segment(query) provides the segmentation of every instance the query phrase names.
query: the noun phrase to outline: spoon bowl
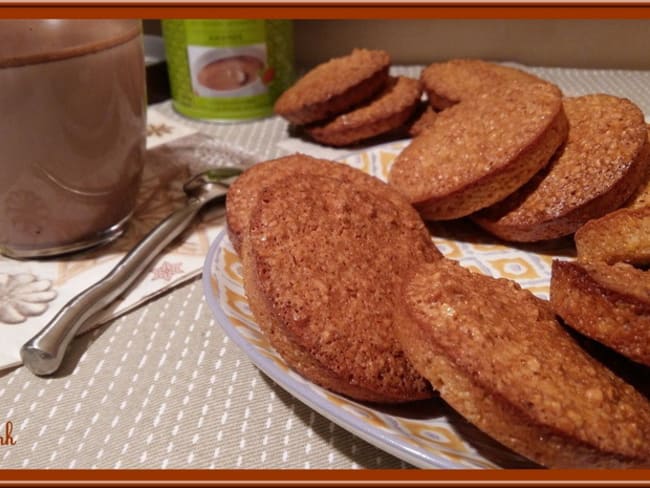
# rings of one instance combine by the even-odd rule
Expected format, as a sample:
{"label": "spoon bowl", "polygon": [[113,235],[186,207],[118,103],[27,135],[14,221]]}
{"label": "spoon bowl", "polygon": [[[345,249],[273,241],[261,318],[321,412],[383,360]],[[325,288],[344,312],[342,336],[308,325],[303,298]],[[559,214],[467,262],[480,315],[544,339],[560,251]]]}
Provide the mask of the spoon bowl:
{"label": "spoon bowl", "polygon": [[212,168],[197,174],[184,183],[183,190],[188,197],[200,199],[207,199],[216,198],[215,192],[218,193],[228,189],[230,185],[242,171],[241,168],[231,167],[221,167],[217,168]]}

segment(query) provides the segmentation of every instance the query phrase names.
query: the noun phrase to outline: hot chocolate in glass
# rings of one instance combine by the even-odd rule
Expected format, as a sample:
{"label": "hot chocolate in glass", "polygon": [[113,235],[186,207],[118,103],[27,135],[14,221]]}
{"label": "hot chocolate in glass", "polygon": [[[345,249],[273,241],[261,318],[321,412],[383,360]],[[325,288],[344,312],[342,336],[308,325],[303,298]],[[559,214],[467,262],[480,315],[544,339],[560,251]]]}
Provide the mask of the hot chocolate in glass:
{"label": "hot chocolate in glass", "polygon": [[8,256],[21,258],[50,256],[82,249],[113,240],[120,235],[133,211],[142,173],[146,138],[146,112],[145,69],[140,20],[1,20],[0,26],[0,148],[0,252]]}

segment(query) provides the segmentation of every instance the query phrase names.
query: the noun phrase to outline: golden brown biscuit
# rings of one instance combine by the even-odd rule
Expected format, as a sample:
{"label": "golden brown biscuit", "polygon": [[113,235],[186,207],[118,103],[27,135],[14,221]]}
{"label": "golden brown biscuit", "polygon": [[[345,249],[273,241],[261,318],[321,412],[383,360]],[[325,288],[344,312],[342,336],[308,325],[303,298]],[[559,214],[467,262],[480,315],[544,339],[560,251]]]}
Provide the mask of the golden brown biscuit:
{"label": "golden brown biscuit", "polygon": [[244,282],[250,305],[258,322],[274,347],[296,371],[319,385],[358,400],[378,402],[403,402],[432,396],[430,386],[406,360],[393,331],[394,314],[404,274],[411,268],[439,258],[424,224],[415,213],[407,212],[376,193],[367,191],[351,182],[310,174],[303,174],[279,181],[263,189],[251,218],[249,233],[243,244]]}
{"label": "golden brown biscuit", "polygon": [[650,467],[650,404],[643,396],[583,351],[555,319],[549,305],[509,280],[493,278],[471,272],[446,258],[419,268],[406,287],[396,330],[407,356],[422,375],[428,378],[444,399],[470,422],[511,449],[543,465],[554,468],[633,467]]}
{"label": "golden brown biscuit", "polygon": [[420,99],[422,91],[420,81],[406,77],[393,77],[388,81],[387,85],[380,93],[365,104],[348,112],[342,114],[329,121],[305,127],[304,130],[311,138],[320,143],[332,146],[346,146],[401,128],[414,112]]}
{"label": "golden brown biscuit", "polygon": [[574,236],[577,252],[577,262],[554,262],[552,267],[551,290],[551,304],[567,324],[587,336],[613,349],[635,361],[650,366],[650,272],[635,268],[633,264],[644,265],[650,263],[650,207],[623,208],[588,222],[577,231]]}
{"label": "golden brown biscuit", "polygon": [[526,83],[526,82],[539,83],[545,81],[533,75],[518,69],[476,59],[455,59],[445,62],[434,63],[425,68],[421,74],[421,80],[431,105],[438,110],[443,110],[461,101],[466,100],[486,91],[497,89],[511,82]]}
{"label": "golden brown biscuit", "polygon": [[551,287],[551,304],[558,315],[570,326],[585,335],[613,349],[635,361],[650,366],[650,272],[639,270],[626,263],[617,263],[612,265],[602,262],[575,262],[553,261]]}
{"label": "golden brown biscuit", "polygon": [[375,193],[388,200],[401,209],[402,212],[412,214],[412,218],[417,217],[417,213],[403,196],[393,188],[377,178],[344,164],[322,159],[318,159],[302,154],[294,154],[254,165],[239,176],[229,189],[226,200],[226,215],[228,235],[236,251],[241,255],[241,244],[246,235],[253,210],[257,202],[258,197],[263,188],[285,178],[300,178],[303,173],[325,176],[352,182],[363,190]]}
{"label": "golden brown biscuit", "polygon": [[275,113],[281,116],[293,124],[306,124],[326,119],[349,110],[356,105],[368,100],[382,89],[388,79],[388,72],[390,64],[390,58],[387,52],[380,50],[354,49],[351,54],[333,59],[317,66],[308,72],[278,98],[274,106]]}
{"label": "golden brown biscuit", "polygon": [[633,194],[644,174],[650,146],[647,142],[647,133],[643,114],[639,108],[629,100],[604,94],[594,94],[572,98],[566,98],[563,103],[569,126],[567,142],[546,167],[521,189],[509,197],[475,216],[474,221],[493,234],[505,240],[523,242],[537,241],[557,238],[574,233],[584,223],[619,208]]}
{"label": "golden brown biscuit", "polygon": [[551,84],[518,84],[513,82],[496,91],[483,93],[438,114],[432,126],[411,142],[396,159],[389,173],[389,183],[401,191],[427,220],[444,220],[462,217],[495,203],[517,190],[545,165],[566,137],[567,125],[561,101],[561,92]]}
{"label": "golden brown biscuit", "polygon": [[603,262],[609,264],[613,264],[617,262],[625,262],[640,265],[650,264],[650,206],[635,208],[622,208],[597,219],[590,220],[576,231],[574,238],[577,252],[578,260],[582,262]]}

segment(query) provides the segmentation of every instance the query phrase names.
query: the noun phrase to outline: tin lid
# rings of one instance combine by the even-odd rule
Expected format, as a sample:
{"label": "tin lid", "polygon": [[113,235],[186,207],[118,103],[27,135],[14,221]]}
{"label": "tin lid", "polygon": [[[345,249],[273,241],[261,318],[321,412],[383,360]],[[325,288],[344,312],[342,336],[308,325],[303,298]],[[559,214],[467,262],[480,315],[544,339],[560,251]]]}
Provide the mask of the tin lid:
{"label": "tin lid", "polygon": [[86,54],[108,48],[126,42],[141,33],[141,21],[134,19],[120,19],[116,20],[96,19],[29,19],[27,20],[0,20],[0,68],[12,67],[53,61]]}

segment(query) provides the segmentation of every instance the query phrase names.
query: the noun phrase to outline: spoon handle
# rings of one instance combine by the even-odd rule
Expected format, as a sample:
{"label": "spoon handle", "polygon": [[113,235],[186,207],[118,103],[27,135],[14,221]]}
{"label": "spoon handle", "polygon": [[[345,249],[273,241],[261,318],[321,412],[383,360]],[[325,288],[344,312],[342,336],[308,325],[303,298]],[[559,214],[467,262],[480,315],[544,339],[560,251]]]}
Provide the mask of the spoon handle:
{"label": "spoon handle", "polygon": [[163,249],[188,226],[205,202],[193,198],[188,200],[186,205],[172,213],[147,234],[128,254],[123,257],[105,277],[70,300],[44,328],[22,346],[20,353],[24,364],[31,372],[39,376],[52,374],[59,368],[69,344],[83,323],[114,300],[129,287]]}

